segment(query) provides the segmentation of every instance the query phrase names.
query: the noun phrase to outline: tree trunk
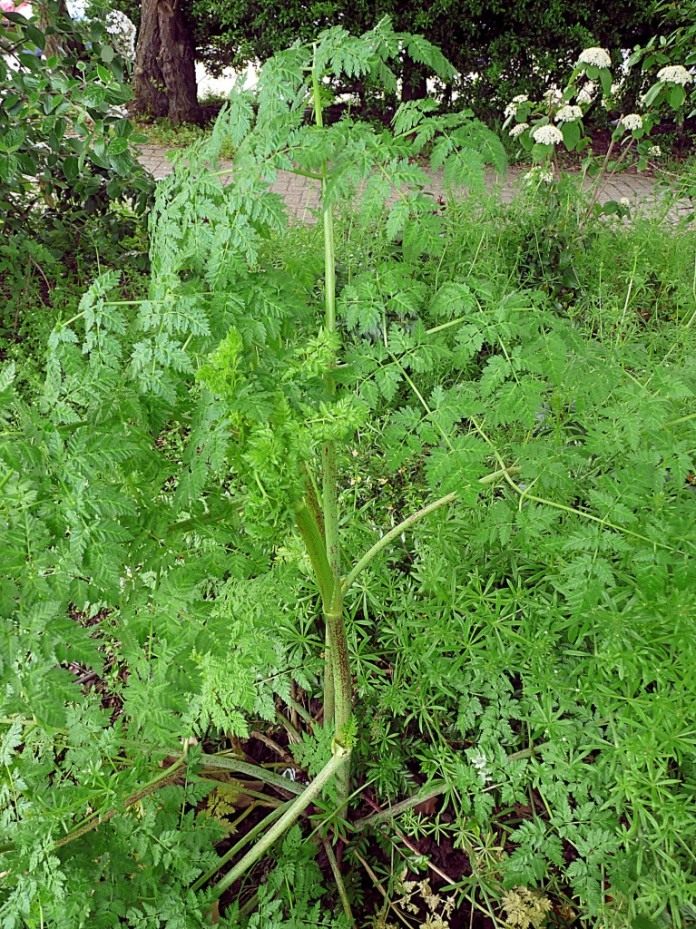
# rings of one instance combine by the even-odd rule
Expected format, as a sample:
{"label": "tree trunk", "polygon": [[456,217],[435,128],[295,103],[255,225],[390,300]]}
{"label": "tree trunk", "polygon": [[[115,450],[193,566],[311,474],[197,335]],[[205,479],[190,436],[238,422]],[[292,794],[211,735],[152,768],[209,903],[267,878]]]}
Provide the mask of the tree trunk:
{"label": "tree trunk", "polygon": [[197,99],[197,88],[195,72],[195,52],[191,32],[185,17],[182,0],[143,0],[137,42],[133,80],[134,97],[132,111],[137,114],[152,117],[168,117],[173,124],[200,121],[201,113]]}

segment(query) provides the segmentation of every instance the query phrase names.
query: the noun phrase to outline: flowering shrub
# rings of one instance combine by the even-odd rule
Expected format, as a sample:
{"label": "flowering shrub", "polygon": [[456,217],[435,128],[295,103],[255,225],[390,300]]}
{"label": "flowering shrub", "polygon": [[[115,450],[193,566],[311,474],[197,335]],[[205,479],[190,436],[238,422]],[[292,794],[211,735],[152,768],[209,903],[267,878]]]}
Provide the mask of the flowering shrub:
{"label": "flowering shrub", "polygon": [[[517,140],[534,162],[548,166],[553,163],[559,146],[570,152],[580,152],[587,148],[590,141],[586,133],[585,117],[598,103],[609,111],[615,111],[621,84],[613,82],[610,51],[599,47],[590,47],[582,51],[563,91],[554,85],[547,89],[539,103],[530,100],[527,95],[516,96],[504,109],[505,124],[511,138]],[[650,133],[659,120],[661,111],[666,105],[679,114],[687,98],[687,88],[695,79],[684,65],[666,65],[659,70],[655,81],[640,100],[644,113],[622,113],[615,118],[610,151],[618,144],[623,147],[618,160],[622,160],[634,145],[638,156],[638,167],[643,170],[650,160],[660,156],[662,151],[649,140]],[[542,176],[548,179],[548,169]]]}
{"label": "flowering shrub", "polygon": [[664,67],[658,71],[657,80],[643,97],[643,103],[646,107],[652,105],[657,108],[662,103],[666,103],[673,109],[678,111],[685,104],[687,97],[687,86],[694,82],[693,75],[682,65],[674,65]]}
{"label": "flowering shrub", "polygon": [[696,22],[692,3],[661,0],[655,4],[655,11],[661,18],[665,32],[655,35],[643,46],[637,46],[629,60],[629,66],[638,66],[645,75],[650,74],[658,67],[657,80],[661,85],[658,91],[654,84],[646,93],[646,98],[653,94],[653,98],[649,100],[649,105],[658,104],[668,97],[673,108],[684,107],[684,114],[689,118],[696,116],[696,83],[693,78],[693,71],[696,64]]}
{"label": "flowering shrub", "polygon": [[[609,4],[594,0],[552,0],[543,4],[533,0],[490,0],[441,0],[437,3],[409,4],[386,0],[377,4],[363,0],[287,0],[280,6],[273,0],[190,0],[199,55],[215,73],[228,64],[242,69],[249,63],[265,59],[294,41],[311,37],[314,29],[337,21],[353,32],[371,27],[376,9],[392,15],[398,28],[420,32],[439,46],[458,71],[453,87],[461,102],[473,108],[479,117],[492,117],[515,93],[539,94],[547,74],[558,80],[574,62],[577,49],[593,44],[613,48],[623,43],[629,47],[648,39],[657,25],[652,10],[654,0],[629,0],[620,4]],[[120,8],[130,15],[134,0],[121,0]]]}

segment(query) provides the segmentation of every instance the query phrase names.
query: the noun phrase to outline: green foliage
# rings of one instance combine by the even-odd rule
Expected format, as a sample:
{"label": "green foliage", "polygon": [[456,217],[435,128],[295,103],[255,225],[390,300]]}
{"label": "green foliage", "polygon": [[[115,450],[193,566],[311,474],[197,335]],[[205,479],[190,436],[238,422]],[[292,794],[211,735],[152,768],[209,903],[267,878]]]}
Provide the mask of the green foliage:
{"label": "green foliage", "polygon": [[0,111],[0,206],[5,234],[18,229],[26,233],[29,226],[38,234],[70,222],[75,224],[92,214],[105,212],[111,203],[128,201],[141,213],[147,206],[152,186],[132,153],[133,127],[121,112],[130,95],[122,82],[123,72],[103,27],[94,21],[85,35],[63,21],[50,22],[44,32],[35,24],[14,13],[5,15],[0,24],[0,77],[4,90]]}
{"label": "green foliage", "polygon": [[[306,110],[337,73],[393,82],[393,60],[411,39],[383,23],[359,40],[337,27],[268,61],[255,94],[237,87],[211,135],[178,157],[175,174],[159,185],[151,226],[151,278],[145,300],[123,295],[117,271],[103,269],[72,314],[57,323],[48,340],[40,391],[6,364],[0,378],[0,522],[3,531],[0,642],[2,794],[0,924],[9,927],[203,927],[213,893],[193,888],[220,865],[213,846],[228,834],[202,802],[213,788],[200,747],[228,749],[294,706],[308,726],[294,752],[300,775],[320,772],[338,737],[350,736],[355,787],[382,807],[437,781],[443,797],[428,815],[410,810],[374,832],[385,857],[355,840],[386,888],[414,859],[399,835],[430,839],[468,857],[454,892],[503,919],[517,888],[537,888],[577,912],[581,924],[628,927],[649,919],[685,927],[694,893],[692,869],[695,744],[687,718],[694,701],[693,564],[693,244],[688,228],[596,221],[577,191],[528,194],[509,209],[475,196],[457,203],[459,185],[481,188],[484,164],[501,162],[502,147],[468,112],[442,117],[428,103],[405,103],[387,132],[347,118],[325,128],[307,123]],[[276,849],[276,868],[235,889],[221,926],[343,926],[325,867],[319,868],[309,833],[330,821],[352,842],[351,810],[340,810],[340,783]],[[329,448],[335,450],[343,574],[405,518],[446,493],[446,502],[376,552],[344,593],[356,710],[346,733],[315,724],[308,712],[323,695],[322,562],[331,559],[320,481]],[[289,225],[282,200],[269,189],[281,170],[296,170],[322,183],[321,226]],[[427,194],[426,153],[450,190],[446,208]],[[215,164],[225,144],[234,148],[233,184]],[[446,76],[448,64],[425,42],[416,53]],[[349,884],[360,924],[371,918],[362,906],[357,873]],[[335,324],[326,313],[333,269],[336,261]]]}
{"label": "green foliage", "polygon": [[149,143],[153,143],[170,148],[184,148],[206,136],[209,131],[205,128],[192,124],[183,124],[175,125],[167,118],[163,118],[144,123],[139,123],[137,127],[139,132],[146,138]]}
{"label": "green foliage", "polygon": [[[414,507],[413,488],[426,479],[435,495],[454,488],[479,498],[470,505],[428,516],[385,569],[374,563],[358,586],[353,604],[358,684],[370,738],[365,750],[368,774],[391,799],[410,792],[408,771],[415,755],[429,777],[445,780],[448,802],[441,819],[411,817],[403,823],[418,835],[447,835],[474,860],[490,862],[463,884],[490,906],[496,887],[546,886],[556,898],[580,901],[583,916],[623,925],[637,913],[656,915],[667,906],[673,925],[688,921],[686,904],[693,892],[688,849],[679,842],[689,830],[695,744],[685,721],[695,694],[690,674],[694,645],[689,587],[693,584],[692,486],[693,418],[687,410],[695,373],[688,354],[693,306],[693,249],[682,235],[639,223],[631,230],[593,228],[575,259],[570,293],[544,243],[549,215],[529,200],[504,218],[498,212],[470,227],[468,208],[454,209],[444,218],[443,257],[427,267],[439,283],[465,271],[458,301],[450,284],[450,328],[425,310],[405,340],[395,319],[384,338],[356,349],[363,367],[372,366],[378,390],[368,390],[377,410],[387,397],[392,410],[379,430],[385,441],[367,447],[355,464],[354,476],[370,474],[368,486],[358,485],[356,504],[377,527]],[[511,484],[481,494],[472,486],[484,459],[516,465]],[[539,247],[532,270],[521,258],[526,238]],[[547,291],[509,293],[515,277],[527,289],[532,280]],[[572,245],[572,214],[568,215],[561,251]]]}
{"label": "green foliage", "polygon": [[333,917],[320,902],[326,891],[323,875],[317,865],[313,849],[304,841],[299,828],[294,827],[283,840],[278,857],[278,862],[267,882],[260,888],[257,909],[246,925],[248,929],[303,929],[308,926],[324,929],[346,929],[348,924],[341,918]]}
{"label": "green foliage", "polygon": [[[639,42],[647,42],[657,25],[650,2],[639,0],[608,11],[605,5],[587,0],[573,4],[560,0],[541,5],[523,0],[511,4],[498,1],[483,5],[477,0],[417,4],[320,2],[283,4],[282,10],[270,3],[249,4],[243,0],[193,0],[193,15],[197,30],[199,53],[210,67],[231,63],[239,67],[258,60],[264,61],[297,40],[310,40],[318,27],[340,21],[348,31],[359,32],[369,28],[377,16],[390,15],[398,29],[421,34],[440,48],[458,71],[453,86],[463,104],[473,106],[481,116],[492,117],[515,93],[540,93],[547,81],[559,80],[572,64],[580,49],[589,46],[629,47]],[[423,78],[434,73],[430,68],[413,68],[421,59],[405,48],[403,59],[394,69],[408,82],[414,76],[423,88]],[[357,87],[363,94],[367,88]]]}
{"label": "green foliage", "polygon": [[[640,65],[641,70],[647,76],[653,77],[654,70],[668,66],[680,65],[691,70],[696,63],[696,24],[694,20],[692,5],[688,3],[672,2],[668,0],[656,0],[655,11],[659,21],[659,27],[644,45],[636,47],[630,59],[631,63]],[[668,103],[674,109],[680,109],[686,103],[685,112],[689,119],[696,115],[696,90],[692,79],[691,86],[664,88],[669,92],[664,95],[662,102]]]}

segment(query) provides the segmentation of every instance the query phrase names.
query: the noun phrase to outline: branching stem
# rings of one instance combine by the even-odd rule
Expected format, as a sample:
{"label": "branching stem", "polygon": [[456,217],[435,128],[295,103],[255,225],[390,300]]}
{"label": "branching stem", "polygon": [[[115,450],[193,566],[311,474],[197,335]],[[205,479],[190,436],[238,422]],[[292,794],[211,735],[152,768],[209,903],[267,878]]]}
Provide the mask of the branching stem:
{"label": "branching stem", "polygon": [[459,494],[455,491],[440,498],[421,508],[382,536],[359,560],[343,581],[342,588],[344,593],[348,591],[359,574],[373,559],[381,551],[413,525],[434,511],[457,500]]}
{"label": "branching stem", "polygon": [[113,818],[117,813],[134,805],[147,796],[174,780],[186,763],[186,756],[181,756],[171,765],[126,799],[121,806],[114,807],[104,812],[98,812],[91,815],[81,824],[73,830],[53,843],[53,848],[58,849],[69,844]]}
{"label": "branching stem", "polygon": [[672,546],[634,531],[603,518],[571,506],[559,503],[536,495],[523,488],[513,480],[505,466],[503,460],[494,444],[474,418],[470,416],[471,421],[477,431],[492,450],[494,456],[501,467],[504,479],[520,498],[520,505],[525,499],[564,512],[576,515],[601,526],[648,543],[656,547],[676,553],[681,553]]}
{"label": "branching stem", "polygon": [[194,891],[198,890],[214,877],[221,868],[248,844],[277,820],[290,806],[293,801],[288,801],[275,809],[241,837],[226,853],[219,858],[215,865],[197,879],[190,889]]}
{"label": "branching stem", "polygon": [[317,776],[297,798],[288,804],[283,813],[261,838],[214,887],[214,895],[218,897],[248,871],[300,817],[304,811],[321,793],[324,788],[348,762],[350,755],[350,750],[339,744],[335,744],[334,754]]}
{"label": "branching stem", "polygon": [[300,795],[304,789],[301,785],[282,776],[257,765],[246,762],[233,756],[221,754],[208,754],[204,753],[199,757],[204,768],[209,768],[230,771],[251,777],[292,795]]}

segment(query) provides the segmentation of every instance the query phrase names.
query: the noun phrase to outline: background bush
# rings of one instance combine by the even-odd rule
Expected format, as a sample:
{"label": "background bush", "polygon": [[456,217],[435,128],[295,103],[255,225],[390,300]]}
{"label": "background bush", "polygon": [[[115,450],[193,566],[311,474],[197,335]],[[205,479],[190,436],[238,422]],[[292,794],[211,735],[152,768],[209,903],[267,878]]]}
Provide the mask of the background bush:
{"label": "background bush", "polygon": [[452,89],[461,93],[464,103],[474,106],[479,116],[497,115],[502,105],[517,93],[540,93],[548,80],[561,79],[585,46],[598,45],[613,48],[629,48],[648,39],[655,30],[657,21],[651,0],[635,0],[610,7],[595,0],[552,0],[548,4],[530,0],[484,3],[479,0],[442,0],[415,5],[398,4],[385,0],[377,4],[361,2],[347,4],[336,0],[316,0],[310,4],[291,2],[279,6],[267,0],[251,4],[243,0],[194,0],[192,6],[201,57],[214,68],[230,62],[238,67],[256,59],[264,59],[295,41],[310,38],[319,26],[339,22],[351,31],[361,32],[371,27],[380,15],[391,14],[396,28],[420,33],[439,46],[463,77]]}
{"label": "background bush", "polygon": [[98,213],[106,213],[113,202],[127,201],[138,211],[144,211],[153,187],[130,150],[133,128],[122,110],[131,95],[123,82],[124,72],[105,31],[96,20],[82,27],[66,19],[55,18],[44,31],[17,14],[8,14],[0,22],[0,81],[4,85],[0,104],[0,209],[4,231],[19,229],[26,233],[29,227],[44,234],[50,226]]}

